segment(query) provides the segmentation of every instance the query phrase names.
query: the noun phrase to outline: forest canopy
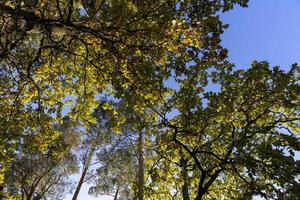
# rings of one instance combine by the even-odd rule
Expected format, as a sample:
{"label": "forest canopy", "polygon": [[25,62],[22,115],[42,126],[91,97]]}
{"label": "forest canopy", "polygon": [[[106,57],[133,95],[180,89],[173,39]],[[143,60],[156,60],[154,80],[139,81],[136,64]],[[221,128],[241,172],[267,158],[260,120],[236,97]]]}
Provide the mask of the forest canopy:
{"label": "forest canopy", "polygon": [[[300,175],[299,142],[300,124],[300,66],[293,63],[288,70],[270,66],[267,61],[255,61],[245,70],[228,61],[228,50],[221,45],[222,32],[229,26],[221,22],[219,15],[238,6],[247,7],[248,0],[55,0],[7,0],[0,3],[0,199],[31,200],[63,199],[71,191],[73,200],[77,200],[83,184],[88,183],[90,196],[112,195],[115,200],[138,200],[181,199],[185,200],[250,199],[257,197],[264,199],[299,199]],[[206,89],[214,83],[220,89],[214,90]],[[75,173],[78,180],[70,179]]]}

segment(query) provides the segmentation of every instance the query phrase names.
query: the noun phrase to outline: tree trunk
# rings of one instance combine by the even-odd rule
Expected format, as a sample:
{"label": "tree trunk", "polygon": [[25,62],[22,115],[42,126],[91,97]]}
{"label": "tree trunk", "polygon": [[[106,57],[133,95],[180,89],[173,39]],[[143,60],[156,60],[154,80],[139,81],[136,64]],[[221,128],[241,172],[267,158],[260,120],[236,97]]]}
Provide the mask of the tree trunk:
{"label": "tree trunk", "polygon": [[138,166],[137,189],[137,200],[143,200],[144,192],[144,149],[143,132],[141,131],[139,131],[138,140]]}
{"label": "tree trunk", "polygon": [[31,200],[33,196],[34,192],[35,191],[31,189],[29,193],[26,198],[26,200]]}
{"label": "tree trunk", "polygon": [[83,171],[82,171],[80,179],[78,183],[75,191],[73,195],[72,200],[77,200],[79,194],[85,178],[88,170],[90,166],[91,162],[92,159],[95,151],[95,147],[92,147],[87,157],[87,159],[84,164]]}
{"label": "tree trunk", "polygon": [[42,175],[38,178],[36,178],[36,179],[32,185],[28,194],[26,197],[26,200],[30,200],[34,198],[34,194],[36,189],[43,177],[47,175],[50,170],[51,172],[51,169],[47,171]]}
{"label": "tree trunk", "polygon": [[118,188],[115,194],[114,199],[115,200],[117,200],[118,196],[119,188]]}
{"label": "tree trunk", "polygon": [[202,200],[203,197],[205,193],[204,191],[198,191],[197,198],[196,196],[195,200]]}
{"label": "tree trunk", "polygon": [[0,200],[3,200],[5,197],[3,193],[4,188],[1,184],[0,187]]}
{"label": "tree trunk", "polygon": [[189,187],[188,176],[186,168],[187,162],[187,160],[183,158],[181,158],[180,163],[182,167],[181,174],[182,180],[183,178],[184,183],[182,187],[182,190],[183,200],[190,200],[189,193]]}
{"label": "tree trunk", "polygon": [[182,187],[183,200],[190,200],[189,193],[189,186],[187,176],[187,171],[185,169],[182,171],[182,175],[184,179],[184,183]]}

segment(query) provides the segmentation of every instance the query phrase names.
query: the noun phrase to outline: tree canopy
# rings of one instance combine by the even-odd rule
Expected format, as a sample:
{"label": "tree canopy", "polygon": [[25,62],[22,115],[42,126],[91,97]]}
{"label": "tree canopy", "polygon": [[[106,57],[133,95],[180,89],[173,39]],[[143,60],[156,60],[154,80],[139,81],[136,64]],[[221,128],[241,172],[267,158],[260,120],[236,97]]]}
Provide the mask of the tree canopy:
{"label": "tree canopy", "polygon": [[[0,2],[0,165],[0,198],[33,200],[46,199],[62,199],[72,185],[69,176],[81,172],[80,180],[75,181],[73,200],[76,200],[83,183],[87,182],[91,186],[89,193],[93,195],[106,194],[111,195],[116,199],[184,199],[252,199],[255,195],[265,199],[299,199],[300,101],[300,67],[294,63],[287,72],[278,67],[270,67],[267,61],[261,62],[256,61],[247,69],[239,69],[227,60],[227,49],[221,46],[221,35],[228,26],[220,21],[219,13],[228,11],[238,5],[246,8],[248,0],[60,0],[53,1],[38,0],[9,0]],[[214,84],[219,88],[215,90],[207,89]],[[167,86],[166,81],[172,81],[172,86]]]}

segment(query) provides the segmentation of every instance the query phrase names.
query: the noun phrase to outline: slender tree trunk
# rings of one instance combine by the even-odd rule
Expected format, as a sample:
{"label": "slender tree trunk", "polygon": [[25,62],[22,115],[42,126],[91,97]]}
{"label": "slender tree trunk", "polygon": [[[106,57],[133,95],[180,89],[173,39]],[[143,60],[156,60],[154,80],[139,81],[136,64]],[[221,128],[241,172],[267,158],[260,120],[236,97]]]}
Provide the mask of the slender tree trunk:
{"label": "slender tree trunk", "polygon": [[117,200],[118,196],[119,189],[118,187],[114,197],[114,200]]}
{"label": "slender tree trunk", "polygon": [[190,200],[189,193],[189,185],[187,177],[187,171],[185,169],[182,171],[182,175],[184,179],[184,183],[182,188],[183,200]]}
{"label": "slender tree trunk", "polygon": [[82,186],[88,170],[90,166],[95,150],[95,147],[92,147],[87,157],[87,160],[85,161],[83,169],[81,175],[80,179],[78,183],[75,191],[73,195],[72,200],[77,200],[79,194]]}
{"label": "slender tree trunk", "polygon": [[144,149],[143,132],[141,131],[139,131],[138,140],[138,169],[137,186],[137,200],[143,200],[144,192]]}
{"label": "slender tree trunk", "polygon": [[202,200],[203,197],[205,193],[204,191],[198,191],[197,198],[196,196],[195,200]]}
{"label": "slender tree trunk", "polygon": [[[205,184],[206,185],[201,186],[201,180],[199,183],[198,189],[198,193],[196,199],[194,200],[201,200],[207,192],[209,188],[214,182],[216,180],[220,173],[223,169],[221,166],[221,169],[219,169],[213,173],[214,174],[210,176],[210,177]],[[202,178],[205,179],[205,174],[202,174]]]}
{"label": "slender tree trunk", "polygon": [[79,193],[81,189],[82,185],[84,181],[84,179],[87,173],[88,169],[88,167],[86,166],[84,166],[80,179],[77,186],[74,194],[73,195],[72,200],[77,200]]}
{"label": "slender tree trunk", "polygon": [[187,170],[186,171],[187,160],[183,158],[181,158],[180,163],[182,167],[181,174],[182,180],[183,178],[184,183],[182,187],[182,190],[183,200],[190,200],[189,193],[189,184]]}
{"label": "slender tree trunk", "polygon": [[4,198],[3,192],[4,188],[1,184],[0,187],[0,200],[3,200]]}
{"label": "slender tree trunk", "polygon": [[33,185],[32,185],[30,190],[27,196],[26,195],[26,200],[30,200],[34,198],[34,194],[36,189],[43,177],[47,175],[48,173],[49,172],[50,172],[52,168],[51,169],[47,171],[41,176],[35,180]]}
{"label": "slender tree trunk", "polygon": [[31,189],[27,197],[26,196],[26,200],[31,200],[34,193],[34,190]]}

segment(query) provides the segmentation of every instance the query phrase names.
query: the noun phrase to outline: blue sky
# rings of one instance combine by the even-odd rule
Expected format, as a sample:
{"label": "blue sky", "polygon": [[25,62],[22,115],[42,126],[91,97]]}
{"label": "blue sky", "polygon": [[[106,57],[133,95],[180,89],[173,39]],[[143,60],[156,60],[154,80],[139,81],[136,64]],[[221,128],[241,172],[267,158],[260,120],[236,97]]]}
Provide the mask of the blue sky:
{"label": "blue sky", "polygon": [[283,68],[287,69],[291,64],[296,62],[300,63],[300,0],[250,0],[249,7],[244,9],[244,8],[237,7],[233,10],[222,15],[222,20],[230,25],[223,35],[223,46],[229,49],[229,60],[234,63],[237,67],[246,68],[254,60],[266,60],[270,62],[272,66],[279,65]]}
{"label": "blue sky", "polygon": [[[253,60],[266,60],[273,66],[278,65],[285,69],[289,68],[291,64],[296,62],[300,63],[300,0],[250,0],[249,7],[245,8],[236,7],[235,9],[221,16],[222,20],[230,25],[224,34],[222,43],[229,51],[229,60],[235,64],[239,68],[247,68]],[[86,184],[82,189],[82,190],[78,200],[92,200],[96,199],[107,200],[113,199],[104,197],[93,198],[87,195],[88,186]],[[71,196],[67,196],[66,200],[71,199]]]}

